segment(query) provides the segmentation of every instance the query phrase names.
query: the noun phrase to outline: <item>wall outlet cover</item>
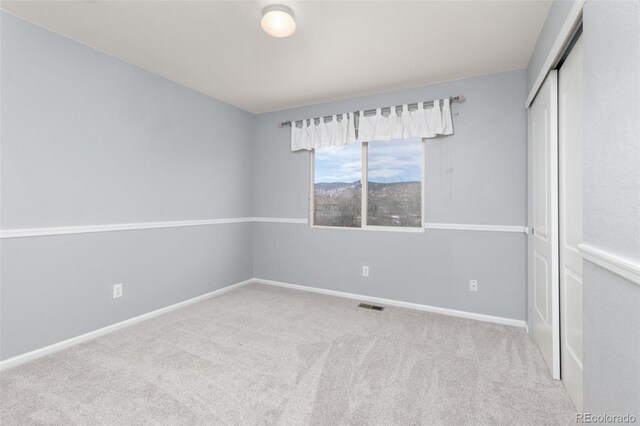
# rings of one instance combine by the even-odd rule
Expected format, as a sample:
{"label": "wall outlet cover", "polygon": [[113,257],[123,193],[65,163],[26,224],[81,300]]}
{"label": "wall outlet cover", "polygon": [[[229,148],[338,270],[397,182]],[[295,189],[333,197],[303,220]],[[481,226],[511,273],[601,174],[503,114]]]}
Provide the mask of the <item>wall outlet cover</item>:
{"label": "wall outlet cover", "polygon": [[478,281],[476,280],[470,280],[469,285],[469,290],[473,292],[477,292],[478,290]]}
{"label": "wall outlet cover", "polygon": [[113,286],[113,297],[114,299],[119,298],[123,296],[123,284],[116,284],[114,285]]}
{"label": "wall outlet cover", "polygon": [[363,266],[362,269],[362,276],[365,277],[369,277],[369,267],[367,266]]}

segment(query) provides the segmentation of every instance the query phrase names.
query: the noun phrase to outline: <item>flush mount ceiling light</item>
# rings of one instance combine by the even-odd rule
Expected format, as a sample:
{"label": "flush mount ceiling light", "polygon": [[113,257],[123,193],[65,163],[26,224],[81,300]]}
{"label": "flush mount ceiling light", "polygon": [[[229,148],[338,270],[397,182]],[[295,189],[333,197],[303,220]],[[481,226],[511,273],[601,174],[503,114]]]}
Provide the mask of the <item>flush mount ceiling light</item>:
{"label": "flush mount ceiling light", "polygon": [[270,5],[263,9],[263,16],[261,22],[262,27],[266,33],[274,37],[280,38],[289,36],[295,32],[296,26],[294,18],[294,13],[292,9],[283,5]]}

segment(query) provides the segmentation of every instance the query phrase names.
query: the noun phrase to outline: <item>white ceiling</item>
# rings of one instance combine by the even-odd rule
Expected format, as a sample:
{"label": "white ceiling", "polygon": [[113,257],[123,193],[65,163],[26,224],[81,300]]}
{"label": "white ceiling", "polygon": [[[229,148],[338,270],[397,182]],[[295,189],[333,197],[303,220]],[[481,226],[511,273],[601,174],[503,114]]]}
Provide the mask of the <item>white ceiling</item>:
{"label": "white ceiling", "polygon": [[459,78],[525,68],[550,6],[548,1],[275,1],[291,7],[296,13],[297,30],[291,38],[277,39],[266,35],[260,27],[261,9],[271,2],[256,1],[2,1],[2,8],[35,23],[218,99],[251,112],[258,113]]}

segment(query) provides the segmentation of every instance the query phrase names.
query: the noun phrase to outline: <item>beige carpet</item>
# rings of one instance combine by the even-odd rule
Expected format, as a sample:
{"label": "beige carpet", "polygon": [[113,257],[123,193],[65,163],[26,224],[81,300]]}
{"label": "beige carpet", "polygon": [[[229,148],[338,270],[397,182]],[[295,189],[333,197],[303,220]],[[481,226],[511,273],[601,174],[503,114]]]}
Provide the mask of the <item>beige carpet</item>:
{"label": "beige carpet", "polygon": [[356,309],[357,301],[253,284],[3,372],[0,378],[1,422],[2,426],[30,424],[90,425],[143,424],[187,425],[359,425],[574,424],[574,409],[560,382],[552,380],[534,343],[522,329],[391,307],[381,312]]}

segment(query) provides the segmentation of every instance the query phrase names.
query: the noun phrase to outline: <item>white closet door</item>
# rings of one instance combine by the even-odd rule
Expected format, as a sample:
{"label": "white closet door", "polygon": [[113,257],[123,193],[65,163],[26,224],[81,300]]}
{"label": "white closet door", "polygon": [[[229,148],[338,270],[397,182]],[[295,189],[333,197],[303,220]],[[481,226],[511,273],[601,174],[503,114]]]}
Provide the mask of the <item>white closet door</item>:
{"label": "white closet door", "polygon": [[582,93],[583,71],[582,62],[582,39],[578,39],[559,71],[559,143],[560,213],[560,302],[561,324],[561,372],[562,380],[578,412],[582,411],[582,260],[577,247],[582,241],[582,123],[583,102]]}
{"label": "white closet door", "polygon": [[559,338],[559,299],[558,252],[558,119],[557,111],[558,103],[558,86],[557,71],[550,72],[533,102],[530,111],[530,143],[532,143],[532,187],[533,195],[531,248],[532,252],[531,262],[533,286],[533,297],[532,334],[541,351],[554,379],[560,379]]}

